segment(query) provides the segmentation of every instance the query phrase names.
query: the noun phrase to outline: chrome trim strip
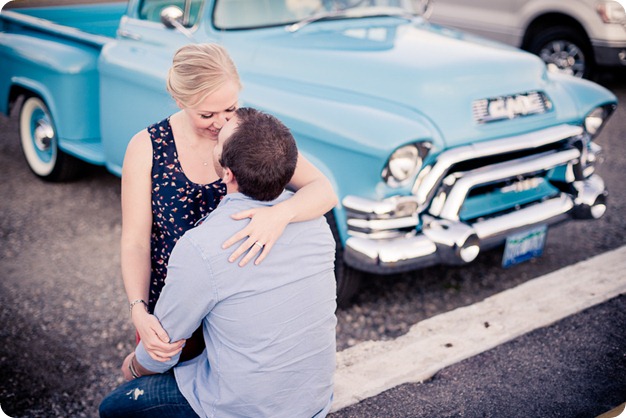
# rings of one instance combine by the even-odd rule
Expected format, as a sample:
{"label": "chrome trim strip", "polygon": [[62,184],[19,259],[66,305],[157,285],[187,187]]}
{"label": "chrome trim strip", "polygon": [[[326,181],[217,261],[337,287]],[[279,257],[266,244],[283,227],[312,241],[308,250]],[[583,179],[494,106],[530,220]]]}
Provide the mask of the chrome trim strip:
{"label": "chrome trim strip", "polygon": [[453,165],[465,161],[483,157],[536,148],[583,134],[583,127],[574,125],[564,124],[518,136],[505,138],[457,147],[441,153],[437,158],[436,163],[432,166],[430,171],[414,188],[413,192],[420,206],[424,206],[432,197],[436,189]]}
{"label": "chrome trim strip", "polygon": [[410,237],[405,237],[398,239],[383,241],[375,241],[367,239],[355,237],[350,237],[346,242],[346,251],[352,255],[368,264],[379,265],[383,266],[403,262],[409,260],[413,260],[431,264],[436,262],[438,258],[436,245],[424,235],[418,235]]}
{"label": "chrome trim strip", "polygon": [[541,224],[552,224],[564,219],[574,206],[573,199],[565,194],[560,194],[559,196],[531,206],[494,218],[474,223],[472,226],[482,243],[486,241],[497,239],[503,239],[507,236],[523,228]]}
{"label": "chrome trim strip", "polygon": [[394,230],[404,228],[415,228],[420,222],[416,213],[412,216],[399,218],[383,219],[368,219],[348,218],[347,223],[349,228],[357,228],[361,230],[361,232],[374,232],[386,230]]}
{"label": "chrome trim strip", "polygon": [[552,151],[515,160],[483,167],[478,169],[456,174],[455,180],[448,192],[440,214],[433,214],[449,220],[459,220],[459,214],[469,192],[476,187],[518,177],[546,171],[558,166],[575,163],[580,156],[580,151],[575,148],[558,152]]}
{"label": "chrome trim strip", "polygon": [[397,230],[386,230],[375,232],[360,232],[356,230],[349,230],[349,236],[364,238],[370,240],[381,240],[392,239],[400,237],[404,237],[411,233],[404,232]]}
{"label": "chrome trim strip", "polygon": [[352,195],[347,195],[342,201],[343,206],[350,211],[362,214],[383,218],[391,216],[396,212],[399,206],[407,204],[412,204],[417,207],[414,196],[396,196],[386,199],[380,201],[376,201]]}

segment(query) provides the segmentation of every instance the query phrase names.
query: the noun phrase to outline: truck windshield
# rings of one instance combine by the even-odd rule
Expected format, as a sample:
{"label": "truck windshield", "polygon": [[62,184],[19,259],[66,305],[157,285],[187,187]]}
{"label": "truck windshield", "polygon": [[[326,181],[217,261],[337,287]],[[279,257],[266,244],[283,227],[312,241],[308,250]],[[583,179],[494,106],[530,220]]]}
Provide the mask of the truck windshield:
{"label": "truck windshield", "polygon": [[396,16],[410,18],[416,15],[417,10],[416,3],[423,3],[423,0],[257,0],[253,1],[245,0],[216,0],[214,12],[214,24],[217,29],[245,29],[276,26],[290,25],[290,30],[295,31],[308,24],[323,20],[359,18],[377,16]]}

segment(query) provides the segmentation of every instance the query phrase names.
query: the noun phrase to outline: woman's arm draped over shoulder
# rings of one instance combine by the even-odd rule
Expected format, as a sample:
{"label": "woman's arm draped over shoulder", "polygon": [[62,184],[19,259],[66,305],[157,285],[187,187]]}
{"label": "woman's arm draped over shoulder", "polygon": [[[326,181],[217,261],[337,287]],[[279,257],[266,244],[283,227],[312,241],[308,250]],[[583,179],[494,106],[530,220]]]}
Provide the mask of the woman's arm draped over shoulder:
{"label": "woman's arm draped over shoulder", "polygon": [[[121,262],[123,280],[129,303],[138,300],[148,302],[150,275],[150,241],[152,222],[151,193],[151,182],[152,148],[148,132],[144,130],[132,137],[127,149],[122,170],[122,217]],[[132,308],[131,315],[134,324],[149,353],[156,359],[165,360],[170,358],[174,353],[178,352],[183,342],[169,344],[169,338],[154,315],[148,314],[146,307],[136,303]]]}
{"label": "woman's arm draped over shoulder", "polygon": [[329,211],[337,204],[338,200],[330,182],[319,169],[318,169],[303,156],[299,153],[296,169],[289,185],[297,191],[292,197],[272,207],[256,208],[233,215],[235,219],[251,218],[250,223],[244,228],[225,242],[223,247],[228,248],[242,239],[248,237],[229,258],[231,262],[235,261],[243,254],[248,251],[238,265],[244,266],[262,250],[255,243],[263,244],[263,250],[254,263],[259,264],[268,254],[274,244],[281,235],[288,223],[310,220],[323,215]]}

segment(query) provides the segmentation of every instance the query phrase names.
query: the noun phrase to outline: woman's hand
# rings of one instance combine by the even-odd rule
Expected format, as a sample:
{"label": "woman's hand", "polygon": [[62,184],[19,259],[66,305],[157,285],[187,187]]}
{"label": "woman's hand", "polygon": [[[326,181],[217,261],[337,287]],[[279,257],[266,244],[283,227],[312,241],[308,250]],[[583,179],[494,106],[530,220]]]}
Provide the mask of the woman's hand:
{"label": "woman's hand", "polygon": [[186,340],[177,341],[173,343],[169,343],[169,336],[155,316],[150,314],[146,310],[140,309],[135,309],[133,313],[133,321],[145,348],[147,352],[154,360],[163,362],[171,359],[175,355],[181,351]]}
{"label": "woman's hand", "polygon": [[251,260],[258,255],[255,261],[255,265],[261,263],[267,256],[275,243],[282,234],[291,219],[281,209],[280,204],[272,207],[259,207],[240,212],[231,216],[234,219],[239,220],[250,218],[251,220],[247,226],[224,242],[222,246],[225,250],[241,240],[247,237],[231,255],[229,261],[234,262],[247,252],[243,258],[239,263],[239,266],[244,266]]}
{"label": "woman's hand", "polygon": [[231,255],[228,261],[233,262],[246,253],[238,266],[244,266],[252,259],[258,255],[255,261],[256,266],[262,262],[267,256],[275,243],[282,234],[289,223],[310,220],[323,215],[334,207],[337,203],[337,197],[329,180],[312,164],[299,153],[296,169],[289,185],[297,191],[293,196],[271,207],[258,207],[232,215],[233,219],[239,220],[247,218],[252,219],[247,226],[224,242],[222,248],[226,249],[238,242],[245,239]]}

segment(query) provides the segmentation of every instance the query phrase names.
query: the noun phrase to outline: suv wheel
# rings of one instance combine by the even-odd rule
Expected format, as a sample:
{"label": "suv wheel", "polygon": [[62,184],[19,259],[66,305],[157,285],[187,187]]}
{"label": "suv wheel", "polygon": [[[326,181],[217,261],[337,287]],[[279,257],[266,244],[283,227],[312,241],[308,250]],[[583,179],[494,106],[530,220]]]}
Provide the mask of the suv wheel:
{"label": "suv wheel", "polygon": [[536,34],[531,40],[529,44],[528,51],[538,55],[546,64],[550,70],[564,73],[582,78],[582,77],[589,78],[593,64],[593,60],[590,45],[585,35],[576,30],[566,26],[558,26],[543,29]]}

